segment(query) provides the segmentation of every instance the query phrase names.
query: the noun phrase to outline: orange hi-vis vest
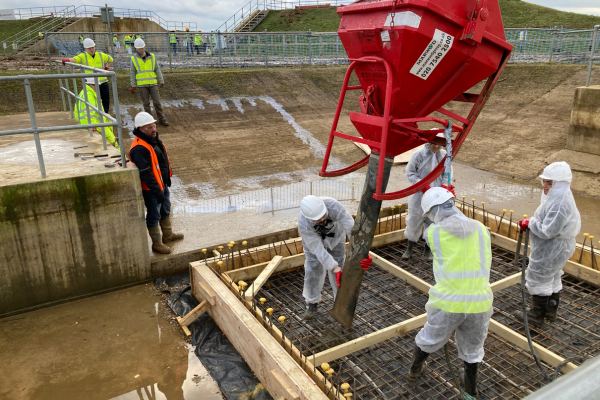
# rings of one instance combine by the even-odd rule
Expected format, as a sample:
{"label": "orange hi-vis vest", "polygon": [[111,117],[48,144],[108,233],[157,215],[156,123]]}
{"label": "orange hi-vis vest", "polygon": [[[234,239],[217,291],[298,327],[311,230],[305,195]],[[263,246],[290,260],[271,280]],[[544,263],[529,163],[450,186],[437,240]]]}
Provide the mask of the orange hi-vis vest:
{"label": "orange hi-vis vest", "polygon": [[[146,148],[150,152],[152,164],[152,171],[154,176],[160,187],[161,191],[164,191],[164,185],[160,168],[157,156],[154,148],[145,141],[140,139],[136,136],[132,143],[130,147],[130,151],[136,146],[140,145]],[[172,176],[172,171],[168,154],[166,146],[162,143],[165,149],[167,160],[169,167],[169,176]],[[142,190],[150,190],[146,184],[142,180]],[[129,157],[131,161],[130,152]]]}

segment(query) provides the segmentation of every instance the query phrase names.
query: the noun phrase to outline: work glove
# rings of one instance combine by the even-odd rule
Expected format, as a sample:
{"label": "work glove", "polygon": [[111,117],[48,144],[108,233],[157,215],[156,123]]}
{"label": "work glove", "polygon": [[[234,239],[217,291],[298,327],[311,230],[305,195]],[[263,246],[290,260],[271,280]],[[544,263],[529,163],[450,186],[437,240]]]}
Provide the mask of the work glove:
{"label": "work glove", "polygon": [[164,87],[164,83],[162,83],[161,82],[160,87]]}
{"label": "work glove", "polygon": [[136,88],[137,87],[132,87],[131,86],[130,91],[132,94],[135,92]]}
{"label": "work glove", "polygon": [[109,69],[109,67],[104,67],[104,70],[108,71]]}
{"label": "work glove", "polygon": [[163,204],[165,200],[163,192],[162,191],[156,194],[157,202],[159,204]]}
{"label": "work glove", "polygon": [[336,282],[338,287],[340,287],[341,282],[342,270],[339,266],[336,265],[333,269],[333,271],[335,274]]}
{"label": "work glove", "polygon": [[67,62],[68,62],[71,60],[67,58],[65,59],[63,59],[61,60],[63,65]]}
{"label": "work glove", "polygon": [[431,187],[432,186],[428,185],[420,190],[423,192],[421,193],[425,194]]}
{"label": "work glove", "polygon": [[530,219],[528,218],[521,220],[518,223],[518,225],[522,232],[524,232],[527,230],[529,223]]}
{"label": "work glove", "polygon": [[361,260],[360,262],[361,268],[362,266],[363,271],[365,271],[371,266],[372,262],[372,258],[370,254],[369,254],[367,258]]}
{"label": "work glove", "polygon": [[456,197],[456,195],[455,190],[454,192],[455,186],[453,185],[447,185],[445,184],[440,187],[447,189],[449,191]]}

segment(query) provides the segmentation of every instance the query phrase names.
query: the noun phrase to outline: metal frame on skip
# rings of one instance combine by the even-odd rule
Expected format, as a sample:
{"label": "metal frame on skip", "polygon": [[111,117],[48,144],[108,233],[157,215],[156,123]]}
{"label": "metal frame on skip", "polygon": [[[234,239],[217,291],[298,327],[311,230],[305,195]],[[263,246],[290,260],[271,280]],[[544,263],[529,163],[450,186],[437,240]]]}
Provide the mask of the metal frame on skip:
{"label": "metal frame on skip", "polygon": [[[126,168],[126,161],[124,152],[120,110],[115,72],[105,70],[68,62],[64,64],[57,60],[57,73],[40,75],[24,75],[0,77],[0,82],[17,81],[23,81],[32,127],[30,128],[0,131],[0,136],[23,134],[29,134],[33,133],[40,170],[42,178],[46,178],[46,173],[40,138],[40,133],[56,131],[74,130],[87,128],[91,136],[93,136],[92,128],[100,128],[103,145],[103,149],[107,149],[105,127],[116,127],[118,134],[118,140],[120,148],[122,168]],[[63,110],[67,112],[67,103],[71,117],[74,119],[78,100],[88,105],[87,112],[88,121],[90,121],[90,107],[100,115],[110,121],[108,122],[89,124],[80,124],[63,126],[43,127],[38,126],[31,88],[31,81],[40,80],[51,80],[58,79],[63,106]],[[101,106],[98,78],[106,77],[111,81],[114,109],[116,118],[104,112]],[[83,98],[78,96],[77,80],[81,78],[82,88],[86,87],[85,78],[94,78],[96,94],[98,100],[96,107],[88,101],[87,90],[83,91]],[[72,79],[73,91],[70,90],[69,79]],[[79,68],[81,72],[75,72],[75,68]],[[86,74],[86,70],[92,72]]]}
{"label": "metal frame on skip", "polygon": [[[217,297],[210,309],[210,314],[266,387],[276,398],[291,399],[344,399],[343,394],[317,367],[322,363],[338,359],[423,326],[427,319],[426,313],[309,356],[296,347],[275,324],[271,315],[267,315],[256,304],[256,283],[251,284],[245,292],[246,283],[239,283],[243,280],[265,283],[270,275],[299,268],[304,264],[304,253],[299,253],[267,262],[232,270],[224,270],[219,257],[191,263],[190,268],[192,292],[200,302],[208,300],[207,291]],[[516,250],[516,241],[510,237],[510,228],[516,229],[515,222],[494,218],[497,227],[492,227],[489,212],[476,210],[473,204],[473,217],[483,220],[489,227],[492,244],[513,252]],[[420,291],[427,293],[431,285],[425,281],[371,251],[374,264],[409,284]],[[600,286],[600,272],[569,259],[564,269],[566,273],[595,286]],[[529,351],[527,338],[514,330],[492,319],[489,328],[492,332],[525,351]],[[564,362],[564,358],[538,343],[533,344],[540,359],[554,367]],[[374,236],[373,248],[404,240],[404,229],[397,230]],[[497,292],[520,283],[521,273],[516,273],[491,284],[492,291]],[[563,374],[578,369],[576,364],[566,363],[562,368]],[[323,393],[314,394],[315,383]],[[578,246],[579,252],[585,250]]]}

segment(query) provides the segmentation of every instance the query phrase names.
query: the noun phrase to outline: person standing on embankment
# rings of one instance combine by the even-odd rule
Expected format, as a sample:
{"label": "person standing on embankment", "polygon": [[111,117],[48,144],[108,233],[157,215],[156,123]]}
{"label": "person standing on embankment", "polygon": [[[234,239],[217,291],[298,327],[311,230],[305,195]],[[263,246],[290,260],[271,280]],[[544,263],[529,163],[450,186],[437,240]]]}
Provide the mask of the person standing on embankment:
{"label": "person standing on embankment", "polygon": [[133,132],[135,136],[130,148],[129,157],[139,170],[145,206],[147,211],[146,218],[146,223],[152,242],[152,250],[162,254],[171,254],[171,249],[163,243],[184,239],[184,235],[180,233],[174,233],[171,226],[170,211],[171,205],[169,188],[171,184],[172,171],[166,147],[163,142],[159,139],[154,118],[149,113],[139,112],[134,119],[135,128]]}

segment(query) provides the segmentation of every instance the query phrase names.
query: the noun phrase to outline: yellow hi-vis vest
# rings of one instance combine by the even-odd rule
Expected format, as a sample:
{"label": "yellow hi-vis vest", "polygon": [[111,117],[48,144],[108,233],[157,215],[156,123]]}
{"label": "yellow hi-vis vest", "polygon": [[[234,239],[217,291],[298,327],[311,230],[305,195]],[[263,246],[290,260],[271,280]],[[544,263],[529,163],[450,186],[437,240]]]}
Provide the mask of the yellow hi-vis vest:
{"label": "yellow hi-vis vest", "polygon": [[169,35],[170,37],[170,43],[172,44],[177,43],[177,41],[176,34],[171,34]]}
{"label": "yellow hi-vis vest", "polygon": [[142,86],[157,85],[157,75],[155,72],[155,58],[154,54],[150,54],[150,56],[144,61],[139,57],[137,55],[131,56],[132,63],[134,64],[136,71],[136,82],[137,86]]}
{"label": "yellow hi-vis vest", "polygon": [[[106,64],[113,61],[113,58],[107,54],[96,51],[93,57],[85,51],[74,57],[76,63],[81,64],[95,68],[104,69],[105,65]],[[109,81],[107,77],[99,77],[98,80],[99,84]],[[93,71],[83,70],[87,73],[93,73]]]}
{"label": "yellow hi-vis vest", "polygon": [[197,45],[201,45],[203,42],[202,35],[200,34],[195,34],[194,37],[194,44]]}
{"label": "yellow hi-vis vest", "polygon": [[489,281],[492,257],[490,236],[483,224],[479,223],[477,230],[467,237],[460,239],[432,223],[427,232],[428,239],[434,259],[433,267],[436,283],[429,291],[429,298],[428,305],[447,312],[456,313],[480,313],[485,312],[492,308],[493,296]]}
{"label": "yellow hi-vis vest", "polygon": [[[91,124],[100,123],[100,117],[96,110],[90,107],[89,110],[91,122],[88,118],[88,105],[82,101],[78,100],[75,112],[75,117],[80,124]],[[87,95],[87,101],[94,106],[98,108],[98,104],[95,90],[90,87],[91,86],[86,85]],[[116,142],[112,127],[104,127],[104,130],[107,142],[119,148]],[[85,100],[85,95],[83,89],[79,94],[80,98]],[[97,128],[98,133],[102,134],[101,128]],[[103,122],[110,122],[105,118],[103,117]]]}

